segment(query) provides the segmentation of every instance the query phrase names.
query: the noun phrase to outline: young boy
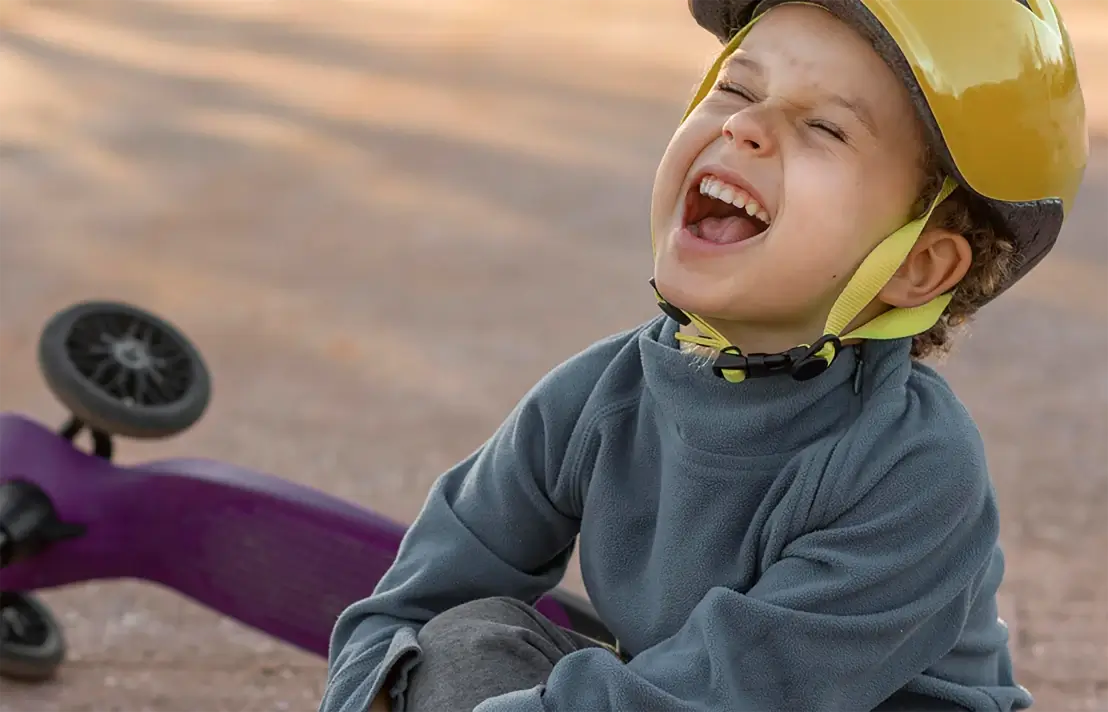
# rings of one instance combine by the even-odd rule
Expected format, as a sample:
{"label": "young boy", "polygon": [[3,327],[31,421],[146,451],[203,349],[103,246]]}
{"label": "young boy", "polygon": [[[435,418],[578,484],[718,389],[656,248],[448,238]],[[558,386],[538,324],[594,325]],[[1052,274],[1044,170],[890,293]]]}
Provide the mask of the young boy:
{"label": "young boy", "polygon": [[[478,712],[988,710],[1026,709],[1032,698],[1015,680],[995,600],[1003,569],[996,505],[976,425],[940,376],[916,360],[946,346],[949,331],[1034,266],[1053,244],[1082,177],[1087,151],[1083,106],[1068,38],[1049,0],[690,0],[696,19],[727,43],[661,160],[654,186],[655,289],[666,316],[588,348],[544,377],[485,445],[438,480],[391,568],[371,597],[348,608],[335,627],[323,712],[474,710]],[[559,582],[578,537],[585,583],[600,617],[622,643],[618,652],[560,629],[527,605]]]}

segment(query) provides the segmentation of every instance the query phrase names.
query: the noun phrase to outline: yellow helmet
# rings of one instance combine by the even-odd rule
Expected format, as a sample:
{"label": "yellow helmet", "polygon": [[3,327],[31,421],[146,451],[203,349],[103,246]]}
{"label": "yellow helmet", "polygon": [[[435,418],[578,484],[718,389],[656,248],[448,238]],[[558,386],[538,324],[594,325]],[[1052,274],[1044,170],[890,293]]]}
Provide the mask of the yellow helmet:
{"label": "yellow helmet", "polygon": [[[1027,273],[1053,246],[1083,178],[1089,147],[1084,104],[1078,80],[1072,44],[1058,12],[1050,0],[802,0],[826,10],[864,36],[908,88],[928,140],[948,178],[941,200],[958,184],[975,198],[992,223],[1015,244],[1018,263],[1000,292]],[[883,255],[871,254],[856,277],[843,293],[821,342],[822,361],[829,362],[837,349],[839,333],[891,277],[924,225],[919,220],[901,236],[895,234],[873,252],[885,251],[883,267],[871,269]],[[772,7],[799,0],[687,0],[695,21],[727,44],[689,108],[690,113],[711,87],[724,59],[737,48],[750,25]],[[897,310],[842,338],[898,338],[924,332],[938,319],[950,298],[912,310]],[[699,318],[681,313],[658,296],[665,311],[706,327]],[[706,340],[720,347],[721,337]],[[871,283],[859,289],[858,280]]]}

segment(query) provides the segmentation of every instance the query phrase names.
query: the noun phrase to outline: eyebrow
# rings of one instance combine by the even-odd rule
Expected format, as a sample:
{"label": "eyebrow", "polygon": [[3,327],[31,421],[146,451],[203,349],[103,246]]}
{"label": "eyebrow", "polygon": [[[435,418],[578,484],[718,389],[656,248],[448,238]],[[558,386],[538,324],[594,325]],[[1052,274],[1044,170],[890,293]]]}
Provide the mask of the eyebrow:
{"label": "eyebrow", "polygon": [[760,75],[764,73],[762,65],[757,61],[746,56],[746,55],[733,53],[726,59],[721,67],[721,73],[726,71],[734,65],[738,65],[743,66]]}
{"label": "eyebrow", "polygon": [[[851,100],[836,94],[829,94],[825,96],[829,102],[850,111],[868,131],[872,135],[876,136],[878,131],[872,114],[863,102]],[[763,65],[757,61],[743,54],[732,54],[725,61],[719,70],[721,75],[734,66],[741,66],[760,76],[766,74]]]}
{"label": "eyebrow", "polygon": [[829,98],[832,103],[848,110],[853,113],[858,120],[868,131],[871,135],[876,136],[878,133],[877,128],[872,115],[868,108],[863,103],[849,100],[843,97],[836,95],[831,95]]}

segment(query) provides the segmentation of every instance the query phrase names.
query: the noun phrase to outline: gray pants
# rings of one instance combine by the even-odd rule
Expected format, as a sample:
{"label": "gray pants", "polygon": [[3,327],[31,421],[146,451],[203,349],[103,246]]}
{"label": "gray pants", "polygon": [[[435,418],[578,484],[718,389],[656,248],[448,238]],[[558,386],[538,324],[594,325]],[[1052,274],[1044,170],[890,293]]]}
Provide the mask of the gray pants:
{"label": "gray pants", "polygon": [[596,641],[560,627],[526,604],[510,598],[487,598],[464,604],[435,617],[419,631],[418,640],[423,652],[422,660],[410,673],[408,688],[399,707],[406,712],[471,712],[476,705],[488,698],[513,691],[527,689],[545,682],[555,664],[564,656],[581,649],[604,646]]}
{"label": "gray pants", "polygon": [[[401,700],[394,700],[394,708],[409,712],[470,712],[482,701],[501,694],[530,688],[545,682],[555,664],[564,656],[581,649],[597,647],[612,649],[596,641],[558,626],[526,604],[510,598],[488,598],[461,605],[434,618],[420,630],[418,640],[423,651],[422,661],[409,673],[408,686]],[[878,707],[876,712],[966,712],[961,706],[902,691]]]}

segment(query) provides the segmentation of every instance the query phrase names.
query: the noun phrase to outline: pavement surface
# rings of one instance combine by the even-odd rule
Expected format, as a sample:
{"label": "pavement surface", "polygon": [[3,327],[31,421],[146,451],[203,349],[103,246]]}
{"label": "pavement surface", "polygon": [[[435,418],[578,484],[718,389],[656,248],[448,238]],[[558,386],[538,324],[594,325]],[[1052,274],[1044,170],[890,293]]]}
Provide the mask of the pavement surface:
{"label": "pavement surface", "polygon": [[[37,376],[34,351],[40,328],[53,311],[92,297],[129,300],[172,319],[200,346],[215,377],[214,401],[204,421],[182,436],[155,443],[121,442],[121,461],[186,454],[226,460],[312,485],[410,522],[434,477],[484,440],[522,394],[550,367],[595,340],[652,316],[647,208],[654,167],[700,72],[716,48],[673,0],[576,0],[520,5],[510,0],[246,2],[2,0],[0,24],[0,407],[59,424],[65,416]],[[1082,66],[1094,138],[1086,184],[1057,251],[1006,298],[989,307],[943,367],[986,435],[1000,501],[1009,567],[1000,605],[1011,626],[1019,676],[1045,711],[1108,710],[1108,101],[1108,1],[1062,0]],[[56,681],[42,686],[0,685],[0,712],[314,710],[322,690],[324,664],[151,585],[112,581],[46,593],[66,627],[72,653]]]}

